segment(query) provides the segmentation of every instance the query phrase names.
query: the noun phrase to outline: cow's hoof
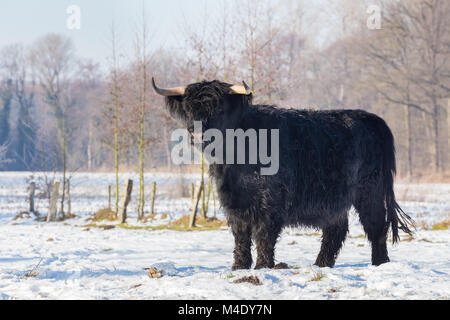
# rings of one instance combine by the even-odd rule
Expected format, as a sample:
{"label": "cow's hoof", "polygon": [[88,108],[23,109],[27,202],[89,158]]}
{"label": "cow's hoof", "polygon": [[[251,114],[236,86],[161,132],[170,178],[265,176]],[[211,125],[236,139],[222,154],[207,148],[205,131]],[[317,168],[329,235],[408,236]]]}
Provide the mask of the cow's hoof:
{"label": "cow's hoof", "polygon": [[232,266],[232,270],[235,271],[235,270],[250,269],[251,267],[252,266],[243,265],[239,265],[235,264]]}
{"label": "cow's hoof", "polygon": [[290,267],[285,263],[281,262],[277,264],[272,268],[275,269],[290,269]]}
{"label": "cow's hoof", "polygon": [[255,269],[262,269],[266,268],[270,269],[274,267],[274,263],[258,263],[255,265]]}
{"label": "cow's hoof", "polygon": [[324,259],[317,259],[315,263],[313,264],[315,265],[322,268],[326,267],[333,268],[335,263],[334,261],[328,261]]}
{"label": "cow's hoof", "polygon": [[378,266],[385,263],[390,262],[390,259],[388,257],[384,257],[384,258],[375,259],[372,261],[372,265],[377,266]]}

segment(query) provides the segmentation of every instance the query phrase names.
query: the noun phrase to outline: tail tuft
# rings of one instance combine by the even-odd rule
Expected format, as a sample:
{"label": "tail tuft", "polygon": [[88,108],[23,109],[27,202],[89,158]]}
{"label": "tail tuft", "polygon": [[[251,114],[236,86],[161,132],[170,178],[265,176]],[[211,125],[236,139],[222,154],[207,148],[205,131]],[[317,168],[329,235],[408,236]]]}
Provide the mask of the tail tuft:
{"label": "tail tuft", "polygon": [[390,224],[393,236],[393,243],[399,242],[398,228],[411,236],[413,232],[407,227],[410,225],[414,226],[414,221],[409,215],[404,212],[396,201],[394,191],[394,177],[396,173],[396,167],[395,152],[394,139],[392,133],[386,123],[384,126],[380,126],[385,130],[381,130],[382,134],[382,139],[384,147],[383,154],[383,179],[385,199],[385,204],[387,212],[387,224],[386,226],[388,229]]}
{"label": "tail tuft", "polygon": [[365,123],[373,130],[381,147],[382,157],[382,179],[386,213],[386,221],[385,228],[386,234],[390,226],[392,230],[393,243],[399,242],[399,229],[410,235],[414,232],[409,229],[409,225],[414,225],[413,219],[402,210],[396,201],[394,191],[394,177],[396,173],[396,166],[395,151],[394,138],[391,131],[385,121],[378,116],[365,114],[364,119]]}
{"label": "tail tuft", "polygon": [[385,203],[387,216],[386,219],[386,228],[392,227],[392,242],[395,243],[399,241],[398,228],[411,236],[413,232],[409,228],[409,226],[414,226],[414,220],[402,210],[395,199],[394,188],[394,177],[396,172],[395,157],[395,153],[394,136],[385,121],[378,117],[379,122],[377,127],[379,136],[381,141],[380,141],[383,146],[383,182]]}
{"label": "tail tuft", "polygon": [[400,241],[398,230],[399,229],[411,236],[413,232],[409,229],[408,225],[414,225],[413,219],[407,214],[403,211],[396,201],[392,187],[391,187],[386,194],[386,200],[385,198],[386,203],[387,213],[387,228],[390,224],[392,231],[393,239],[393,243]]}

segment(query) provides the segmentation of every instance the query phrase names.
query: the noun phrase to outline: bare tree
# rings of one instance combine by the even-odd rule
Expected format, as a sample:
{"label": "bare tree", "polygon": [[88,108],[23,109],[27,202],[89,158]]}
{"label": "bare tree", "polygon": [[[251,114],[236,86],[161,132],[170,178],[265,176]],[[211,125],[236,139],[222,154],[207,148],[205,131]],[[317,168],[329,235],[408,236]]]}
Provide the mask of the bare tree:
{"label": "bare tree", "polygon": [[7,158],[7,148],[8,148],[6,144],[2,144],[4,145],[0,145],[0,167],[1,167],[5,164],[9,163],[10,161],[11,160]]}
{"label": "bare tree", "polygon": [[[134,49],[135,47],[135,60],[132,66],[133,77],[135,90],[134,107],[137,118],[138,127],[137,134],[138,160],[139,184],[139,192],[137,214],[138,212],[138,219],[144,218],[145,192],[144,169],[145,171],[145,158],[144,156],[146,147],[151,141],[150,137],[146,134],[145,130],[152,127],[145,126],[147,117],[149,116],[151,104],[149,100],[150,98],[149,91],[150,79],[149,75],[150,61],[151,57],[149,51],[150,39],[149,28],[147,22],[149,20],[146,14],[145,5],[143,1],[141,14],[140,29],[135,32]],[[134,126],[130,129],[135,133]]]}
{"label": "bare tree", "polygon": [[433,119],[431,126],[434,132],[434,167],[436,171],[445,170],[444,165],[448,160],[448,133],[446,117],[443,112],[442,101],[450,96],[449,83],[449,57],[448,35],[450,11],[446,1],[412,1],[407,3],[398,1],[389,4],[384,8],[383,24],[384,28],[375,34],[369,34],[362,48],[362,54],[366,56],[366,80],[372,88],[388,102],[404,106],[406,114],[405,119],[408,143],[408,175],[413,175],[413,146],[414,142],[413,133],[413,112],[419,112]]}
{"label": "bare tree", "polygon": [[70,79],[72,74],[74,59],[74,47],[72,42],[69,38],[55,34],[48,34],[36,42],[33,47],[31,58],[34,69],[39,80],[40,85],[43,89],[46,103],[50,108],[57,125],[63,177],[60,207],[60,214],[64,220],[64,206],[66,182],[67,160],[67,132],[68,110],[74,103],[73,97],[69,94],[70,88]]}
{"label": "bare tree", "polygon": [[111,133],[113,137],[113,142],[109,141],[110,134],[107,133],[105,138],[103,141],[104,145],[111,149],[114,155],[115,185],[115,214],[118,218],[120,196],[119,191],[120,186],[119,185],[119,154],[126,145],[123,138],[124,129],[122,125],[123,120],[122,118],[124,110],[123,88],[126,81],[125,74],[120,68],[119,60],[120,56],[118,52],[118,39],[115,28],[115,25],[113,21],[110,29],[111,33],[110,41],[111,47],[111,54],[109,64],[109,73],[107,78],[108,98],[104,115],[104,121],[105,129]]}

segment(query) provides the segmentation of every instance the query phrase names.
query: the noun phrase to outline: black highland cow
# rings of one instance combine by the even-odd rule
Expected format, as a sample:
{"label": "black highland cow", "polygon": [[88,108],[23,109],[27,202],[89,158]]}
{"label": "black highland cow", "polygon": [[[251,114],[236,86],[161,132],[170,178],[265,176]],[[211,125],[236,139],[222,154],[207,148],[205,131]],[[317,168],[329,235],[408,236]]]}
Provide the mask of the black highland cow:
{"label": "black highland cow", "polygon": [[274,106],[252,104],[252,96],[246,85],[232,85],[217,81],[190,84],[186,87],[163,89],[153,84],[156,91],[166,97],[166,104],[171,115],[182,122],[191,131],[194,121],[202,121],[204,129],[216,128],[225,134],[225,129],[279,129],[279,170],[277,174],[264,176],[259,173],[260,164],[211,164],[210,172],[216,182],[219,195],[235,240],[233,269],[248,269],[252,266],[251,247],[253,239],[257,249],[256,268],[274,268],[274,251],[277,239],[284,226],[306,226],[323,230],[321,249],[315,263],[321,267],[333,267],[348,232],[348,212],[352,204],[357,211],[365,232],[372,246],[372,264],[379,265],[389,261],[386,243],[389,226],[392,230],[393,242],[399,241],[398,228],[411,235],[408,225],[412,219],[401,210],[394,197],[393,182],[395,172],[395,153],[393,135],[383,119],[373,114],[360,110],[315,111],[309,110],[280,109]]}

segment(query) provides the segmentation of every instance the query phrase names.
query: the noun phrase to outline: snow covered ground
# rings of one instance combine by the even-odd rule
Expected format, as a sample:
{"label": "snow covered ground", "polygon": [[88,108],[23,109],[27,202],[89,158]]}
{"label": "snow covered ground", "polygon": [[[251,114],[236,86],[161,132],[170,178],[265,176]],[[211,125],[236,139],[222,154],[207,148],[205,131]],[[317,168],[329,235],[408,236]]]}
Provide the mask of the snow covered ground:
{"label": "snow covered ground", "polygon": [[[0,299],[450,299],[450,230],[431,230],[434,224],[450,219],[450,185],[438,184],[397,185],[396,192],[402,206],[418,223],[418,229],[413,239],[406,237],[396,246],[389,245],[391,262],[378,267],[370,266],[370,248],[355,214],[350,212],[350,234],[334,268],[318,268],[313,265],[320,246],[320,234],[314,230],[290,228],[285,229],[277,245],[276,262],[286,262],[292,268],[284,270],[257,270],[231,271],[233,244],[231,232],[226,227],[220,230],[184,232],[165,230],[126,229],[118,227],[109,230],[85,227],[87,216],[107,205],[107,186],[115,180],[112,174],[76,174],[72,180],[72,209],[77,218],[55,223],[38,222],[33,219],[13,219],[18,213],[27,209],[26,190],[30,173],[0,173]],[[153,180],[158,181],[157,213],[169,213],[167,220],[174,220],[189,213],[190,201],[175,185],[184,185],[188,191],[188,184],[198,179],[197,175],[146,174],[146,184],[150,185]],[[256,275],[263,284],[258,286],[248,283],[235,284],[235,280],[247,275]],[[149,278],[145,269],[153,266],[163,270],[163,277],[158,279]],[[134,200],[130,209],[129,224],[137,226],[143,225],[136,221]],[[49,204],[43,198],[37,201],[37,209],[44,214]],[[122,178],[136,178],[131,175],[123,174]],[[224,217],[218,209],[218,217]]]}

